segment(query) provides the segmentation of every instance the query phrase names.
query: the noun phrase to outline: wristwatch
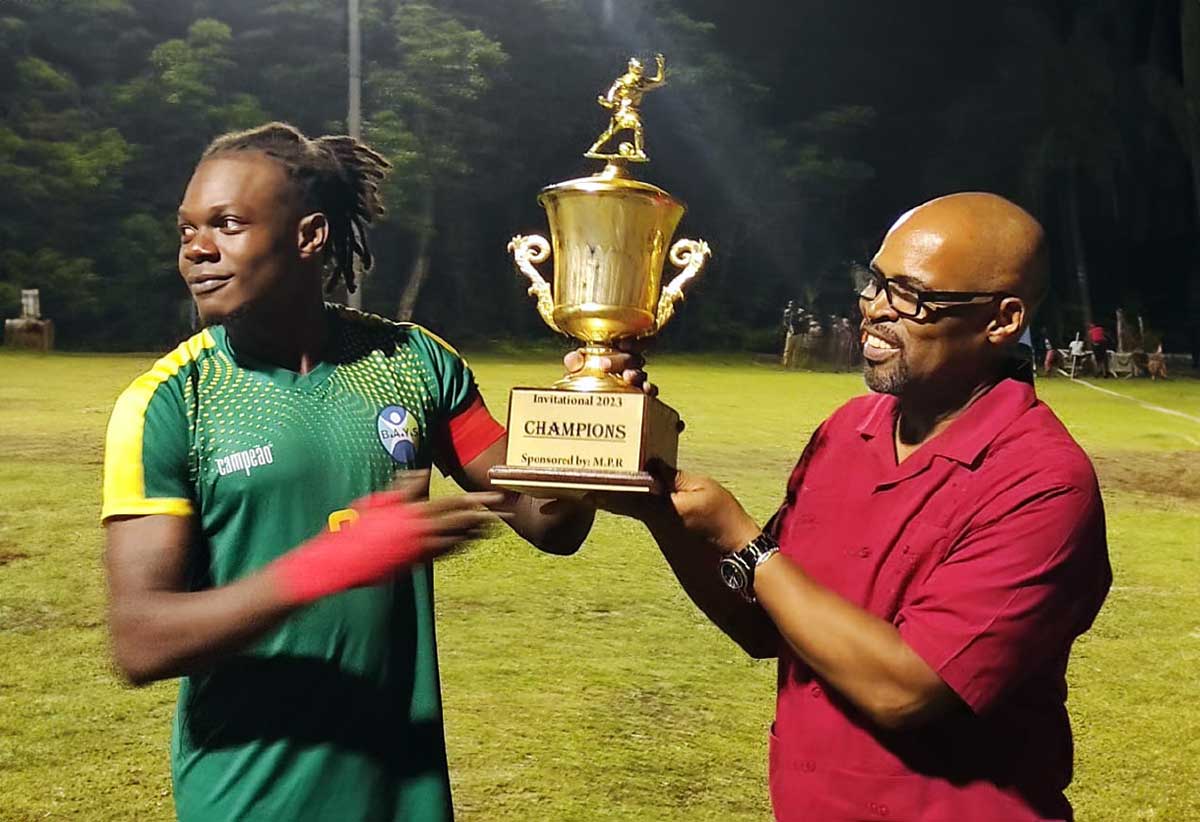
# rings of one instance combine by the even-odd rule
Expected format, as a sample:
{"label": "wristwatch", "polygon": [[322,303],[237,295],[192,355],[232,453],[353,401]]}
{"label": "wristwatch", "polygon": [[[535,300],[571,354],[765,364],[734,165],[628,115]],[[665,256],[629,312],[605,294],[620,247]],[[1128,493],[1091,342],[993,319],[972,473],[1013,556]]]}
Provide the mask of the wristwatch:
{"label": "wristwatch", "polygon": [[755,602],[753,583],[756,568],[776,554],[780,549],[778,542],[769,534],[762,532],[738,552],[727,554],[720,560],[719,569],[722,580],[727,587],[741,594],[747,602]]}

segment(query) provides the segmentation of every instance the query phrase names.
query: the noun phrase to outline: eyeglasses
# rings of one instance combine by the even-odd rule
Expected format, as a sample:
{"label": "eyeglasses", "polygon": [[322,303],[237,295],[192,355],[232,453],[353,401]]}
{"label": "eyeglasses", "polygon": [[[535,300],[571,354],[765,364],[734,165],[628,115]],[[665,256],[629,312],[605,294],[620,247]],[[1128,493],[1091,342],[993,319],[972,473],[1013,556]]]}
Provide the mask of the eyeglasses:
{"label": "eyeglasses", "polygon": [[914,288],[899,278],[889,278],[874,268],[858,268],[855,275],[859,298],[869,301],[874,300],[882,290],[885,294],[889,305],[899,316],[914,319],[938,309],[959,305],[984,304],[995,299],[1014,296],[1009,292],[940,291]]}

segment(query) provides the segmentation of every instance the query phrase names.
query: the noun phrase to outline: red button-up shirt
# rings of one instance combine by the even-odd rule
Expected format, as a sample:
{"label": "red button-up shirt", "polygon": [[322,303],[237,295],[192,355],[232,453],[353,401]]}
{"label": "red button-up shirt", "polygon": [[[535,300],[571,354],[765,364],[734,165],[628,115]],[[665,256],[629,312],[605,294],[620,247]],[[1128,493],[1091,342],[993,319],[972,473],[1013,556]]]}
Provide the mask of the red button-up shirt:
{"label": "red button-up shirt", "polygon": [[897,465],[893,438],[898,405],[894,396],[872,395],[853,399],[824,422],[811,439],[790,479],[786,501],[774,523],[782,550],[819,583],[897,627],[902,637],[972,710],[909,731],[883,732],[822,682],[786,645],[780,649],[777,709],[771,740],[770,783],[776,818],[790,822],[853,820],[945,822],[1015,822],[1071,819],[1071,809],[1063,794],[1072,774],[1072,739],[1065,705],[1067,657],[1073,640],[1091,626],[1111,583],[1101,499],[1091,463],[1060,422],[1026,384],[1006,379],[980,398],[946,429]]}

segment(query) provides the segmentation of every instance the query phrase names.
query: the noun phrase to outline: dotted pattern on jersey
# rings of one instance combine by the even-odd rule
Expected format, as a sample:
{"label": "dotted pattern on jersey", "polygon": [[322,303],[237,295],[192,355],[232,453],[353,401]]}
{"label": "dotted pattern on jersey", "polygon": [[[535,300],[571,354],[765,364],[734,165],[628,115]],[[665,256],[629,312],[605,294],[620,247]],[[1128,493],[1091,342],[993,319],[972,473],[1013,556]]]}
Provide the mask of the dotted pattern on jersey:
{"label": "dotted pattern on jersey", "polygon": [[[311,451],[306,462],[334,471],[369,471],[369,488],[386,488],[396,468],[427,467],[432,459],[428,420],[435,407],[437,385],[428,365],[413,346],[397,345],[397,336],[403,339],[404,327],[355,312],[338,311],[332,328],[331,357],[338,365],[320,384],[286,386],[275,383],[266,375],[240,367],[220,347],[200,363],[195,387],[187,380],[184,390],[193,447],[193,483],[212,477],[217,459],[239,451],[276,445],[282,431],[292,439],[300,438]],[[384,407],[400,404],[417,420],[419,433],[415,466],[396,465],[379,439],[375,418]]]}

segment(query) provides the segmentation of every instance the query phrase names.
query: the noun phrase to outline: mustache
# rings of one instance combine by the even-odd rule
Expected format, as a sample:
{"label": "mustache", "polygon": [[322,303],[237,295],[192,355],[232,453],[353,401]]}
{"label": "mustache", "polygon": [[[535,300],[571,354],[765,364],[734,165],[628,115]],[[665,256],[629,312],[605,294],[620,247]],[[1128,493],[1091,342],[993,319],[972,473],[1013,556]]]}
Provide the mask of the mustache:
{"label": "mustache", "polygon": [[896,347],[902,347],[902,343],[897,335],[892,331],[881,325],[877,325],[863,321],[860,325],[860,331],[864,335],[868,332],[873,335]]}

